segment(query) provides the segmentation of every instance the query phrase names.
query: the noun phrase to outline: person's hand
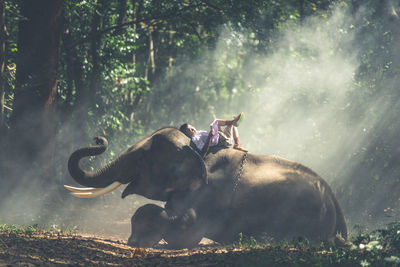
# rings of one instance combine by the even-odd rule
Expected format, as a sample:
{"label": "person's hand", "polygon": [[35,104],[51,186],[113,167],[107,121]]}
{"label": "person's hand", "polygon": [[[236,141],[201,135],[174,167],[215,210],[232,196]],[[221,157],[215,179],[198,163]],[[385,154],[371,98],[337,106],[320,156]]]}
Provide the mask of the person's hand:
{"label": "person's hand", "polygon": [[211,126],[210,134],[213,136],[215,135],[215,131]]}

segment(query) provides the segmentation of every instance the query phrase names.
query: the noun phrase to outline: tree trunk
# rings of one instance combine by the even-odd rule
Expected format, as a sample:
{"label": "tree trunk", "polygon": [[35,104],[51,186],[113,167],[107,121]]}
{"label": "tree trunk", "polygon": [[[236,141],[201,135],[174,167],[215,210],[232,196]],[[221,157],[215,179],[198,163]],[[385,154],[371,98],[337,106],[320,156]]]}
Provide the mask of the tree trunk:
{"label": "tree trunk", "polygon": [[[25,19],[19,21],[17,66],[16,75],[16,83],[13,112],[10,121],[10,133],[8,143],[8,155],[14,167],[10,171],[9,175],[15,176],[9,178],[17,179],[22,177],[46,180],[54,176],[53,159],[56,127],[55,106],[57,83],[56,79],[60,50],[60,44],[62,29],[62,22],[63,0],[21,0],[20,5],[20,13]],[[30,168],[34,166],[41,166],[39,168]],[[26,169],[25,173],[19,172]],[[35,173],[36,169],[40,172]]]}
{"label": "tree trunk", "polygon": [[[117,25],[121,25],[124,23],[125,23],[126,18],[127,0],[118,0],[118,16]],[[116,31],[116,34],[121,34],[124,32],[124,28],[122,27]]]}
{"label": "tree trunk", "polygon": [[5,13],[5,4],[4,0],[0,0],[0,148],[3,143],[5,131],[4,118],[5,93],[4,86],[4,77],[5,57],[5,46],[6,36]]}
{"label": "tree trunk", "polygon": [[300,0],[298,1],[299,7],[299,11],[300,19],[302,22],[305,18],[304,2],[304,1],[305,0]]}
{"label": "tree trunk", "polygon": [[[134,116],[136,111],[138,107],[142,97],[142,93],[140,93],[132,92],[132,107],[130,116],[131,120],[134,120]],[[138,2],[140,3],[133,2],[134,9],[133,12],[133,17],[132,21],[137,20],[138,16],[140,16],[141,9],[142,3],[144,1]],[[132,51],[132,62],[135,69],[136,74],[137,74],[136,57],[136,51]],[[134,23],[133,28],[136,32],[137,27],[136,23],[135,25]]]}
{"label": "tree trunk", "polygon": [[0,183],[1,181],[1,177],[4,177],[3,166],[4,162],[4,158],[6,154],[5,151],[5,136],[6,132],[5,121],[4,122],[5,116],[4,112],[5,102],[4,76],[5,56],[5,41],[6,37],[5,16],[5,4],[4,0],[0,0],[0,58],[0,113],[0,170]]}
{"label": "tree trunk", "polygon": [[102,14],[104,10],[103,7],[105,3],[105,0],[100,0],[99,2],[100,8],[95,12],[92,24],[92,34],[97,37],[92,38],[91,43],[91,50],[92,66],[92,70],[89,89],[89,94],[88,96],[90,100],[94,96],[99,85],[100,75],[100,66],[99,62],[98,51],[100,46],[101,38],[97,33],[102,26],[103,22],[103,18]]}
{"label": "tree trunk", "polygon": [[[392,33],[393,39],[392,52],[392,56],[393,64],[392,68],[399,70],[400,62],[400,58],[399,54],[400,50],[399,46],[400,38],[400,19],[398,14],[397,13],[393,3],[391,0],[387,0],[385,1],[386,7],[386,20]],[[396,77],[398,77],[397,73],[396,72]]]}
{"label": "tree trunk", "polygon": [[76,93],[76,102],[73,111],[73,117],[75,132],[75,140],[85,140],[88,118],[88,114],[91,102],[97,91],[100,85],[100,64],[98,55],[98,51],[101,43],[101,35],[96,34],[101,30],[103,22],[103,18],[102,14],[104,10],[105,0],[96,1],[97,5],[94,11],[91,26],[91,34],[93,37],[91,40],[89,53],[91,58],[92,68],[88,78],[89,78],[89,82],[85,84],[83,74],[83,65],[78,56],[74,47],[70,47],[70,51],[73,65],[72,70],[74,78]]}
{"label": "tree trunk", "polygon": [[[146,69],[145,70],[145,79],[149,81],[151,86],[154,88],[154,84],[153,83],[155,79],[156,66],[155,61],[155,53],[154,36],[153,32],[150,28],[149,31],[149,51]],[[152,95],[155,92],[151,92],[153,93],[147,95],[147,100],[145,109],[146,113],[146,117],[144,119],[144,128],[146,132],[149,128],[151,119],[152,119],[152,114],[151,110],[153,98]]]}
{"label": "tree trunk", "polygon": [[73,60],[74,56],[73,52],[76,48],[69,48],[69,44],[71,43],[70,22],[68,17],[65,15],[64,21],[65,29],[62,36],[63,44],[63,50],[65,51],[66,57],[65,62],[66,60],[66,79],[67,87],[66,98],[63,104],[59,106],[60,120],[63,125],[70,117],[72,107],[74,86],[74,75]]}

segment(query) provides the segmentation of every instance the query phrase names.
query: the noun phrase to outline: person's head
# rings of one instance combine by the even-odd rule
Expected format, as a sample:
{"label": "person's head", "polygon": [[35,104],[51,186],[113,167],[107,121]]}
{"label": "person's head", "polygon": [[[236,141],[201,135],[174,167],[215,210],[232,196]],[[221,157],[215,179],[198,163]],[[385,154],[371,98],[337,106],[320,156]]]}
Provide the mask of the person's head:
{"label": "person's head", "polygon": [[187,136],[190,138],[194,136],[196,133],[197,132],[195,128],[191,125],[187,123],[183,124],[182,124],[179,129],[182,132]]}

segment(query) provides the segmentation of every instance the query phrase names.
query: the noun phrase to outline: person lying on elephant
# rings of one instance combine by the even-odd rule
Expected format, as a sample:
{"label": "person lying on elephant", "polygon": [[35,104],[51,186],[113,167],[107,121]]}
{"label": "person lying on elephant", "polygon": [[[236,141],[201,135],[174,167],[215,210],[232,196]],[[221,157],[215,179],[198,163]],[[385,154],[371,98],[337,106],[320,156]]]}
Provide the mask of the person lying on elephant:
{"label": "person lying on elephant", "polygon": [[[186,123],[180,126],[180,131],[190,138],[192,141],[201,152],[204,156],[206,154],[210,146],[220,146],[229,147],[233,145],[233,148],[242,151],[247,152],[247,149],[240,144],[238,130],[237,128],[245,116],[243,112],[238,115],[232,120],[226,120],[216,119],[211,123],[210,128],[211,128],[210,132],[198,130],[190,124]],[[226,126],[222,132],[220,129],[221,126]],[[232,145],[232,136],[234,142]]]}

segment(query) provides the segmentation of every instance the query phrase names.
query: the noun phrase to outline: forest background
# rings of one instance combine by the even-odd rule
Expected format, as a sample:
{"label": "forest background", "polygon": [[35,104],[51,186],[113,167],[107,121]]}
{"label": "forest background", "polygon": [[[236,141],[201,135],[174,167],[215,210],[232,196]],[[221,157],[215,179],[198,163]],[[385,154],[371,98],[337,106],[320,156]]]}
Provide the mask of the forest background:
{"label": "forest background", "polygon": [[[243,110],[247,115],[239,130],[242,143],[254,154],[274,154],[306,164],[327,180],[336,194],[351,228],[374,228],[399,218],[400,196],[400,101],[400,44],[400,5],[392,0],[336,1],[314,0],[283,1],[261,0],[173,0],[169,1],[153,0],[35,0],[0,0],[0,223],[45,224],[58,228],[72,227],[94,232],[106,229],[129,235],[129,219],[136,208],[149,200],[134,195],[122,201],[118,192],[93,200],[74,199],[63,189],[62,184],[74,184],[66,168],[69,154],[76,149],[91,144],[93,136],[104,135],[110,142],[110,149],[103,156],[84,162],[87,169],[106,164],[129,146],[162,126],[177,126],[187,122],[205,130],[214,117],[229,118]],[[116,222],[121,222],[121,229],[116,226]]]}

